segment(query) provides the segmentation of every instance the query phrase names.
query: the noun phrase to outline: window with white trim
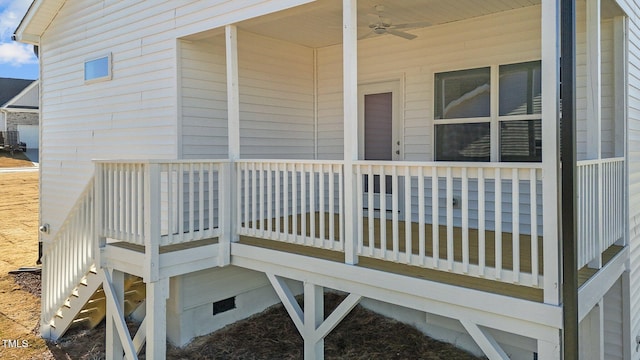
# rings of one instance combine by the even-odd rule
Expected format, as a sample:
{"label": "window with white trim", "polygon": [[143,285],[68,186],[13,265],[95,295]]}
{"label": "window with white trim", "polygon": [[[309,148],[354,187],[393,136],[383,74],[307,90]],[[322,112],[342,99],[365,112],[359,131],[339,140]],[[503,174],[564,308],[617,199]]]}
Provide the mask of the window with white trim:
{"label": "window with white trim", "polygon": [[[528,62],[440,73],[435,74],[434,128],[435,138],[435,159],[441,161],[492,161],[515,162],[541,162],[541,61]],[[491,84],[491,79],[497,79],[497,95]],[[497,101],[497,110],[492,110],[492,101]]]}
{"label": "window with white trim", "polygon": [[94,82],[110,80],[112,76],[111,67],[112,60],[110,54],[109,54],[95,58],[89,59],[84,62],[84,79],[85,83],[90,83]]}

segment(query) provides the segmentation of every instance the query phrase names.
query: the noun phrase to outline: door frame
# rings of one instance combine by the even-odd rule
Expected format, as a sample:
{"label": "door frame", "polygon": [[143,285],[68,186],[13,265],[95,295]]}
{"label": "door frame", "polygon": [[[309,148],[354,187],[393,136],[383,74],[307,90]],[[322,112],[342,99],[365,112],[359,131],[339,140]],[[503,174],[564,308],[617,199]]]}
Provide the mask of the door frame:
{"label": "door frame", "polygon": [[404,142],[404,127],[403,106],[404,94],[402,93],[403,87],[402,77],[390,79],[364,82],[358,85],[358,159],[364,160],[365,149],[364,128],[365,124],[364,113],[364,99],[365,95],[392,92],[392,134],[393,150],[392,157],[393,161],[400,161],[404,160],[405,149]]}

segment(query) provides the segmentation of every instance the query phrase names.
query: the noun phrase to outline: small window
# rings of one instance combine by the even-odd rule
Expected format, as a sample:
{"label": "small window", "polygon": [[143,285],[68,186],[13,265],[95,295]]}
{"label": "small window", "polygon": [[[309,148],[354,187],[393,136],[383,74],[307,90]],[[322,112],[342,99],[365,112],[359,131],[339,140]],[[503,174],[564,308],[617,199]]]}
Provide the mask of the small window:
{"label": "small window", "polygon": [[499,116],[505,116],[539,114],[541,113],[541,61],[535,61],[533,62],[505,65],[500,66],[499,73]]}
{"label": "small window", "polygon": [[490,117],[490,67],[482,68],[440,73],[435,74],[435,119],[452,119],[469,118]]}
{"label": "small window", "polygon": [[490,122],[483,122],[481,123],[444,124],[435,126],[436,144],[436,160],[441,161],[490,161],[491,142],[490,135]]}
{"label": "small window", "polygon": [[108,55],[84,61],[84,79],[86,83],[108,80],[110,80],[112,75],[111,72],[111,54]]}

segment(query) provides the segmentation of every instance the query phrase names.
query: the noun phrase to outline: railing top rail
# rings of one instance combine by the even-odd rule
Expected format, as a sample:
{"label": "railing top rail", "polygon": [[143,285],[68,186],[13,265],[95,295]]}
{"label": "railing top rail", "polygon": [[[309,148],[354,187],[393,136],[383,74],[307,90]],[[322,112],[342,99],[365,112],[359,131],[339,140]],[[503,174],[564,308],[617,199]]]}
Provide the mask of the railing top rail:
{"label": "railing top rail", "polygon": [[577,166],[585,166],[599,164],[611,163],[624,162],[626,158],[622,157],[612,157],[614,158],[593,159],[585,160],[581,160],[576,162]]}
{"label": "railing top rail", "polygon": [[461,162],[439,161],[375,161],[359,160],[353,162],[354,165],[363,166],[371,165],[376,166],[397,166],[422,167],[427,166],[459,168],[506,168],[511,169],[515,168],[522,169],[542,169],[542,163],[502,162]]}
{"label": "railing top rail", "polygon": [[176,159],[172,160],[162,159],[142,159],[138,160],[132,159],[121,160],[113,159],[95,159],[92,161],[96,164],[188,164],[211,163],[228,163],[231,161],[228,159],[184,159],[180,160]]}
{"label": "railing top rail", "polygon": [[329,165],[340,165],[344,164],[344,160],[315,160],[311,159],[307,160],[301,159],[238,159],[233,162],[240,163],[271,163],[294,164],[306,164]]}

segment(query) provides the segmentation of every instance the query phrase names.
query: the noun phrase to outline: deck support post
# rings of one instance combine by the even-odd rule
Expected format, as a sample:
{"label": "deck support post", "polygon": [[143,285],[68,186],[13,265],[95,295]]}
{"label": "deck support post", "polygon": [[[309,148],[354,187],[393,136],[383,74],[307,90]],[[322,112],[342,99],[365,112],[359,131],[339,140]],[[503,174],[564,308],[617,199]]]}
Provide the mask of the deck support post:
{"label": "deck support post", "polygon": [[324,291],[323,287],[308,282],[304,282],[304,322],[303,326],[304,352],[304,358],[308,360],[315,359],[317,360],[324,359],[324,337],[316,338],[315,334],[317,327],[321,324],[324,319]]}
{"label": "deck support post", "polygon": [[121,360],[124,352],[125,359],[137,359],[137,352],[132,340],[125,321],[124,310],[124,273],[114,270],[103,269],[101,272],[103,277],[102,283],[106,301],[106,342],[105,357],[109,360]]}
{"label": "deck support post", "polygon": [[160,171],[159,164],[150,163],[145,165],[144,182],[144,202],[145,200],[144,208],[149,210],[144,212],[144,235],[145,257],[143,268],[143,277],[145,282],[150,283],[159,280],[159,251],[161,215],[160,211],[161,207],[160,200],[155,194],[160,194]]}
{"label": "deck support post", "polygon": [[124,273],[114,269],[104,269],[111,273],[111,289],[113,290],[114,302],[107,301],[106,307],[107,307],[106,313],[107,315],[105,320],[106,324],[105,343],[105,355],[107,360],[121,359],[124,351],[123,345],[120,340],[118,334],[118,330],[113,316],[119,312],[114,305],[117,303],[120,309],[124,309]]}
{"label": "deck support post", "polygon": [[357,252],[358,234],[356,225],[358,220],[356,211],[357,197],[362,195],[356,192],[356,183],[362,179],[354,177],[353,162],[358,160],[358,98],[357,55],[357,0],[343,0],[343,68],[344,124],[344,189],[345,193],[344,200],[344,232],[345,260],[346,264],[358,264]]}
{"label": "deck support post", "polygon": [[484,353],[489,359],[496,359],[507,360],[510,358],[490,333],[476,324],[470,321],[461,319],[460,322],[471,336]]}
{"label": "deck support post", "polygon": [[146,323],[146,357],[150,359],[165,359],[166,355],[166,330],[167,324],[166,307],[166,303],[169,296],[169,278],[162,278],[155,282],[146,283],[146,303],[147,309],[144,322]]}
{"label": "deck support post", "polygon": [[304,341],[304,359],[324,359],[324,339],[350,312],[361,300],[363,296],[352,293],[348,295],[325,320],[324,317],[324,287],[308,282],[304,282],[304,311],[303,311],[283,278],[273,274],[267,273],[268,278]]}
{"label": "deck support post", "polygon": [[537,341],[537,358],[540,359],[558,360],[562,359],[561,354],[562,353],[560,343],[560,335],[558,332],[558,341],[551,342],[547,340],[543,340],[539,339]]}

